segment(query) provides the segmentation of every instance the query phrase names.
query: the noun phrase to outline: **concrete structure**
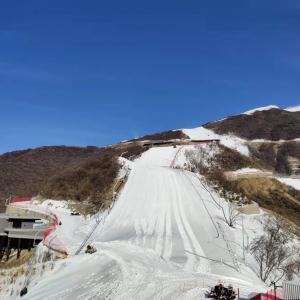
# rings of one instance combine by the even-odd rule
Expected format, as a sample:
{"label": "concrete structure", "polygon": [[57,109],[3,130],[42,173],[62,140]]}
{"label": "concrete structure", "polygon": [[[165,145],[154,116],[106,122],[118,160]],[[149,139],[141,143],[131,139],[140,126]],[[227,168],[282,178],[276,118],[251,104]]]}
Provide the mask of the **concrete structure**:
{"label": "concrete structure", "polygon": [[300,167],[300,160],[297,158],[296,157],[288,156],[288,158],[287,159],[290,166],[292,170],[292,171],[294,174],[299,171]]}
{"label": "concrete structure", "polygon": [[175,142],[168,140],[152,140],[144,142],[144,146],[162,145],[165,144],[172,144]]}
{"label": "concrete structure", "polygon": [[51,216],[42,213],[36,212],[34,212],[30,210],[26,210],[26,208],[23,208],[12,205],[8,206],[7,206],[6,210],[6,214],[11,215],[18,215],[16,214],[23,215],[27,215],[36,217],[40,219],[44,219],[52,223],[53,220]]}
{"label": "concrete structure", "polygon": [[266,170],[258,170],[254,172],[226,172],[224,173],[227,179],[230,180],[234,180],[242,178],[246,178],[267,177],[274,177],[272,171]]}
{"label": "concrete structure", "polygon": [[244,214],[250,215],[251,214],[259,214],[260,211],[259,206],[257,203],[252,203],[254,204],[251,204],[243,206],[237,208],[237,210]]}
{"label": "concrete structure", "polygon": [[43,239],[44,233],[49,227],[49,226],[42,225],[34,227],[35,221],[42,219],[39,217],[34,215],[8,214],[0,214],[0,259],[2,259],[4,254],[6,254],[6,259],[8,260],[12,249],[17,249],[17,258],[21,257],[20,256],[21,250],[26,249],[30,251],[36,241],[40,241]]}
{"label": "concrete structure", "polygon": [[215,142],[219,143],[220,141],[220,139],[206,139],[202,140],[191,140],[191,143],[210,143]]}

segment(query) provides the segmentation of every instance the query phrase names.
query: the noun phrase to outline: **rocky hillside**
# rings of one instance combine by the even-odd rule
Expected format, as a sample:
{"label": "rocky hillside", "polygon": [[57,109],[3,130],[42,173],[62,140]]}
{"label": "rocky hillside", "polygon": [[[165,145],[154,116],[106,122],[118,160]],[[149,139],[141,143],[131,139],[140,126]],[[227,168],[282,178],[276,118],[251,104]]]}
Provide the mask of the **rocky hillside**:
{"label": "rocky hillside", "polygon": [[271,142],[249,143],[248,147],[249,147],[253,159],[265,168],[270,169],[275,172],[280,174],[287,175],[296,175],[300,174],[300,141],[293,141],[289,142],[281,142],[273,143]]}

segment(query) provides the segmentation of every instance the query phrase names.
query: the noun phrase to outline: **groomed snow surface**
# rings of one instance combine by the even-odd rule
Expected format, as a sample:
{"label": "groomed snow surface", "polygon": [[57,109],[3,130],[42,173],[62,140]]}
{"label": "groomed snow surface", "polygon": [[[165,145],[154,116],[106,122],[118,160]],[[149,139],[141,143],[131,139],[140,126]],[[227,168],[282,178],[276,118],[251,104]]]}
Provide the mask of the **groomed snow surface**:
{"label": "groomed snow surface", "polygon": [[[98,217],[101,221],[88,242],[96,247],[98,251],[92,255],[84,253],[84,248],[79,255],[74,255],[86,235],[96,222],[95,215],[85,219],[81,216],[71,216],[67,210],[63,201],[61,206],[53,200],[51,210],[63,224],[51,235],[62,242],[69,254],[68,258],[42,263],[36,254],[35,272],[19,277],[13,285],[8,283],[0,290],[0,299],[18,299],[21,288],[28,283],[28,293],[22,298],[31,300],[50,299],[150,299],[203,299],[210,288],[220,281],[227,285],[231,283],[236,288],[240,289],[241,299],[248,299],[248,295],[253,292],[266,292],[267,286],[258,279],[256,265],[252,257],[245,252],[246,263],[244,263],[242,246],[243,232],[240,219],[235,228],[231,228],[225,223],[220,205],[227,214],[228,209],[227,202],[214,193],[204,183],[202,176],[178,169],[170,168],[170,165],[183,166],[186,162],[181,148],[162,147],[149,149],[135,162],[122,161],[127,170],[131,169],[129,177],[110,214],[106,217],[107,211]],[[256,236],[262,234],[261,220],[265,217],[262,213],[258,215],[244,216],[245,240],[250,242]],[[26,205],[30,209],[47,210],[46,203],[42,205]],[[226,238],[237,260],[233,259],[226,244]],[[41,243],[36,252],[49,251]],[[29,271],[33,267],[25,266]]]}

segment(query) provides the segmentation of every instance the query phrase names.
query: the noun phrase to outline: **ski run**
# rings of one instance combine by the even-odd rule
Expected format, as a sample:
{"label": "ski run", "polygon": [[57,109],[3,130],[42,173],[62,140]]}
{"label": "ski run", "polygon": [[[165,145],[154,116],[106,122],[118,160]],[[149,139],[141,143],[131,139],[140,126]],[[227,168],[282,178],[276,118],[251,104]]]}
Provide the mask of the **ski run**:
{"label": "ski run", "polygon": [[[40,242],[32,259],[34,264],[25,264],[26,272],[15,281],[14,286],[8,284],[1,289],[0,299],[19,299],[19,291],[26,284],[29,292],[21,298],[25,300],[56,299],[142,299],[204,299],[211,287],[222,281],[225,285],[231,284],[240,291],[240,299],[248,299],[249,294],[256,292],[266,292],[269,288],[258,278],[256,263],[247,251],[243,251],[243,240],[245,246],[256,236],[262,234],[262,223],[265,216],[262,211],[256,215],[243,215],[244,235],[241,219],[233,229],[227,225],[224,219],[221,207],[228,213],[228,204],[211,189],[199,175],[172,166],[181,167],[186,163],[184,154],[185,148],[159,147],[148,150],[138,159],[132,162],[120,157],[124,169],[119,173],[125,175],[124,170],[128,170],[129,176],[110,213],[104,212],[95,216],[89,216],[85,219],[81,216],[72,216],[60,201],[48,200],[39,205],[24,202],[15,204],[33,210],[46,212],[49,202],[53,203],[50,209],[62,223],[51,235],[53,241],[64,245],[69,255],[66,259],[58,259],[46,262],[41,261],[42,254],[49,249]],[[87,242],[97,248],[97,253],[85,254],[85,246],[78,255],[74,254],[97,220],[101,221]]]}

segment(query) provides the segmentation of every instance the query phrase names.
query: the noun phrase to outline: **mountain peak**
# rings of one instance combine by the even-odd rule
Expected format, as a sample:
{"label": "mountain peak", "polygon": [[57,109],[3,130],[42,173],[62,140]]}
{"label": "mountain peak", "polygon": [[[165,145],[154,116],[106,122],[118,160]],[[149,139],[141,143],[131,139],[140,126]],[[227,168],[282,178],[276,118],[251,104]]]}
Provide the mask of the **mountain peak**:
{"label": "mountain peak", "polygon": [[[261,111],[273,109],[281,109],[278,106],[274,105],[271,105],[263,107],[253,109],[245,112],[241,114],[248,114],[248,115],[252,114],[257,111]],[[300,111],[300,106],[299,109]]]}

